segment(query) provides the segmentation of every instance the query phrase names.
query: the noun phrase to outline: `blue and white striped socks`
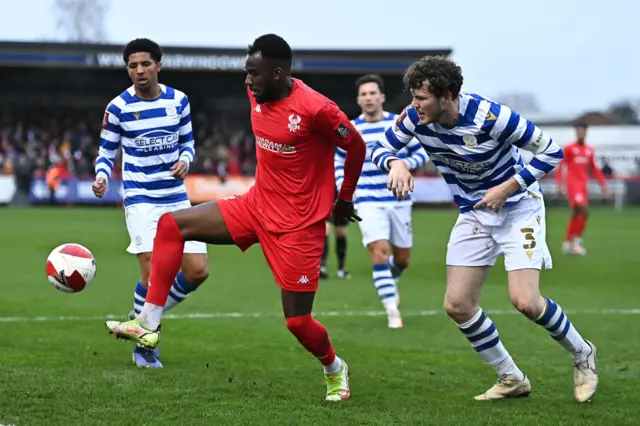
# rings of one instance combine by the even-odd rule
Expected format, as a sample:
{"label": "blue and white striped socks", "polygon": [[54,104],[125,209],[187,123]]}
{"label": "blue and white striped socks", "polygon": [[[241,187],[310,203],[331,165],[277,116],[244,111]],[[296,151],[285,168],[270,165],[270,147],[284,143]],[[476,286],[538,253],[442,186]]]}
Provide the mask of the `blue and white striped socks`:
{"label": "blue and white striped socks", "polygon": [[191,292],[195,291],[199,287],[194,286],[189,283],[181,272],[179,272],[175,279],[171,288],[167,302],[165,306],[165,311],[173,308],[177,305],[185,300]]}
{"label": "blue and white striped socks", "polygon": [[145,301],[148,289],[143,285],[142,285],[141,281],[138,281],[135,288],[134,293],[134,311],[136,316],[140,314],[143,308]]}
{"label": "blue and white striped socks", "polygon": [[573,355],[574,359],[585,358],[591,350],[589,346],[575,328],[560,306],[548,297],[544,297],[546,302],[546,308],[541,316],[534,321],[538,324],[542,326],[548,331],[552,338],[556,340],[568,351]]}
{"label": "blue and white striped socks", "polygon": [[[524,376],[502,344],[495,326],[481,308],[473,318],[462,324],[458,324],[461,331],[481,357],[501,376],[505,375],[522,380]],[[591,349],[574,327],[560,306],[552,300],[545,297],[547,306],[544,313],[534,321],[545,328],[553,338],[572,354],[575,360],[580,360],[587,357]]]}
{"label": "blue and white striped socks", "polygon": [[[192,285],[187,281],[182,272],[179,272],[174,281],[170,291],[164,311],[171,309],[186,299],[191,292],[195,291],[199,287]],[[134,293],[134,310],[136,315],[139,315],[144,305],[147,292],[147,288],[138,281]]]}
{"label": "blue and white striped socks", "polygon": [[480,307],[478,311],[469,321],[462,324],[458,324],[459,329],[469,341],[478,354],[494,369],[499,376],[506,376],[519,380],[524,380],[524,373],[518,368],[510,355],[504,347],[500,340],[496,327]]}
{"label": "blue and white striped socks", "polygon": [[392,308],[397,309],[397,295],[395,282],[389,264],[373,264],[373,282],[380,299],[385,307],[386,308]]}

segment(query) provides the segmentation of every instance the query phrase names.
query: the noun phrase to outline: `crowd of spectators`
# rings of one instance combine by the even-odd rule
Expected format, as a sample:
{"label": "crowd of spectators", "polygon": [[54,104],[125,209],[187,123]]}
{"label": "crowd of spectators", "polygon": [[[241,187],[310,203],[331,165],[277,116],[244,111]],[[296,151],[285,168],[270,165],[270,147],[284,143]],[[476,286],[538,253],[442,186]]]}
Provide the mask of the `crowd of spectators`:
{"label": "crowd of spectators", "polygon": [[[34,107],[25,109],[11,108],[0,109],[0,172],[11,174],[15,165],[21,156],[26,156],[34,166],[36,174],[44,173],[52,165],[62,162],[72,176],[91,179],[99,145],[100,127],[103,113],[103,109],[85,109],[71,108],[63,110],[52,107]],[[253,175],[255,171],[255,144],[247,121],[228,113],[214,113],[200,112],[192,117],[196,142],[197,155],[190,173],[217,174],[224,168],[229,175]],[[120,174],[121,156],[119,153],[114,171],[114,178]]]}
{"label": "crowd of spectators", "polygon": [[[27,162],[37,178],[43,176],[47,169],[57,164],[63,166],[71,176],[82,178],[93,178],[94,163],[98,152],[100,129],[104,110],[100,108],[69,108],[35,106],[31,107],[0,107],[0,173],[12,174],[17,164]],[[190,170],[191,174],[217,175],[223,173],[229,176],[254,176],[256,164],[255,142],[248,118],[248,113],[233,113],[222,111],[201,110],[193,114],[192,121],[196,143],[196,158]],[[121,172],[121,154],[119,153],[113,175],[117,179]],[[433,166],[429,163],[421,170],[422,174],[436,174]]]}

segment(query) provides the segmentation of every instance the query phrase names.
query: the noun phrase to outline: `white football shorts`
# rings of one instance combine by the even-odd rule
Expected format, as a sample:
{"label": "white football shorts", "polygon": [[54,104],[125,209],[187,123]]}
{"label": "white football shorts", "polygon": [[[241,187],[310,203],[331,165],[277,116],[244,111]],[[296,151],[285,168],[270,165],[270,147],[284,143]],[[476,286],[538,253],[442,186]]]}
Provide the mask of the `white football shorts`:
{"label": "white football shorts", "polygon": [[[154,240],[159,219],[164,213],[171,212],[191,207],[190,201],[185,201],[177,204],[150,204],[142,203],[130,205],[125,208],[125,215],[127,228],[130,236],[131,242],[127,249],[129,253],[136,254],[148,252],[152,252]],[[185,244],[184,253],[193,254],[207,254],[207,249],[206,244],[198,241],[187,241]]]}
{"label": "white football shorts", "polygon": [[497,214],[486,209],[476,210],[460,214],[452,230],[448,244],[446,259],[446,264],[453,266],[493,266],[500,254],[504,254],[506,271],[525,269],[552,269],[552,259],[546,241],[545,205],[543,199],[529,195],[512,206],[502,208]]}
{"label": "white football shorts", "polygon": [[362,242],[365,247],[372,242],[382,240],[386,240],[395,246],[401,248],[411,248],[413,244],[412,231],[412,208],[411,204],[397,205],[377,205],[370,203],[357,207],[357,214],[361,217],[362,221],[358,223],[362,234]]}

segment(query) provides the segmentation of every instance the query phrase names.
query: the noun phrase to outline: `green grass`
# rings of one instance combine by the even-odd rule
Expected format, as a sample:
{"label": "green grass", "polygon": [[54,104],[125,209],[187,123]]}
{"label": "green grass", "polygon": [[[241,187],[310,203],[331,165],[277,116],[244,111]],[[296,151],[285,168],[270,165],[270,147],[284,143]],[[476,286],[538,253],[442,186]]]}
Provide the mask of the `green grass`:
{"label": "green grass", "polygon": [[[492,314],[506,348],[532,380],[533,394],[529,399],[477,404],[470,398],[494,384],[496,376],[481,360],[445,314],[421,315],[420,310],[441,310],[445,278],[444,259],[448,234],[457,216],[454,210],[414,212],[415,247],[410,268],[400,283],[405,329],[388,330],[385,316],[329,316],[321,313],[381,311],[371,280],[368,255],[361,245],[357,226],[351,226],[348,262],[354,278],[348,282],[333,278],[322,283],[314,311],[328,329],[338,353],[348,361],[352,372],[352,399],[332,406],[324,402],[323,372],[315,359],[303,350],[287,331],[280,312],[279,291],[257,246],[243,254],[235,247],[209,247],[212,275],[204,287],[171,313],[261,313],[261,317],[168,319],[163,322],[162,370],[138,370],[131,362],[132,344],[116,341],[103,327],[103,317],[109,314],[126,315],[131,308],[133,291],[138,274],[136,259],[125,252],[128,241],[122,212],[117,209],[43,209],[0,210],[2,270],[0,317],[75,316],[84,320],[0,321],[0,424],[33,425],[252,424],[331,425],[433,424],[480,425],[634,424],[637,420],[640,366],[640,316],[600,310],[640,308],[640,294],[638,209],[617,213],[607,209],[594,209],[586,233],[587,257],[565,257],[558,253],[569,211],[555,208],[548,212],[549,245],[554,257],[554,269],[543,274],[542,291],[570,311],[573,324],[599,347],[600,391],[591,403],[578,406],[573,399],[571,358],[542,328],[517,315]],[[93,284],[82,293],[68,295],[54,290],[45,279],[45,258],[51,249],[62,242],[76,242],[88,246],[97,258],[98,274]],[[513,310],[508,299],[504,269],[501,262],[492,273],[480,300],[485,310]],[[333,249],[330,267],[335,272]]]}

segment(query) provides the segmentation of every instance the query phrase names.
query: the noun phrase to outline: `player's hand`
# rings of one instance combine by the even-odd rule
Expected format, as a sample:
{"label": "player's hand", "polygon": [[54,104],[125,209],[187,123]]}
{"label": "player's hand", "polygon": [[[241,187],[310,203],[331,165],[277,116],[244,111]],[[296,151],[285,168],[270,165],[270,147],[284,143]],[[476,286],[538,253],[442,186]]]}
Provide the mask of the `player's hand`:
{"label": "player's hand", "polygon": [[605,187],[604,189],[603,187],[603,194],[605,198],[609,200],[612,199],[612,194],[609,188]]}
{"label": "player's hand", "polygon": [[107,186],[106,179],[103,177],[98,177],[94,182],[92,185],[92,189],[94,194],[97,198],[103,198],[104,195],[106,191]]}
{"label": "player's hand", "polygon": [[398,200],[405,200],[409,198],[409,192],[413,192],[414,188],[414,180],[406,163],[401,160],[393,160],[390,165],[390,170],[387,184],[387,188],[396,196]]}
{"label": "player's hand", "polygon": [[175,164],[171,167],[172,173],[172,177],[174,177],[178,179],[183,180],[187,177],[189,168],[186,162],[181,160]]}
{"label": "player's hand", "polygon": [[507,200],[521,185],[514,179],[512,178],[505,182],[488,190],[480,201],[474,205],[473,209],[486,208],[497,213],[503,207]]}
{"label": "player's hand", "polygon": [[353,202],[337,199],[335,203],[332,216],[332,220],[334,224],[343,224],[347,221],[353,222],[357,221],[359,222],[363,220],[357,215],[355,211]]}

